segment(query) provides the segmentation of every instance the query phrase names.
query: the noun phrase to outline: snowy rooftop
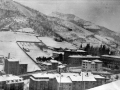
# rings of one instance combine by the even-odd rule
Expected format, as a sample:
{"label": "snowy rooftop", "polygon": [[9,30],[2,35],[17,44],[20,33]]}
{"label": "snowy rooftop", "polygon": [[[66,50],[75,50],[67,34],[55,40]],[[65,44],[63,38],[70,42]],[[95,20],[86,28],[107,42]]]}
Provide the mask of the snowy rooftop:
{"label": "snowy rooftop", "polygon": [[76,52],[87,52],[83,50],[72,49],[74,50],[67,50],[65,51]]}
{"label": "snowy rooftop", "polygon": [[52,65],[52,64],[47,62],[43,62],[42,64],[47,65]]}
{"label": "snowy rooftop", "polygon": [[73,81],[96,81],[96,79],[103,79],[105,78],[99,75],[94,75],[90,72],[82,72],[80,73],[60,73],[62,74],[54,73],[56,74],[48,73],[41,73],[33,74],[32,76],[39,79],[40,78],[44,78],[42,79],[47,78],[56,78],[59,83],[61,78],[61,83],[71,83],[71,79]]}
{"label": "snowy rooftop", "polygon": [[120,56],[112,55],[103,55],[101,56],[107,57],[116,58],[120,58]]}
{"label": "snowy rooftop", "polygon": [[69,75],[72,81],[96,81],[96,78],[95,80],[94,75],[88,72],[89,73],[83,72],[82,72],[79,74],[74,75],[76,74],[73,75]]}
{"label": "snowy rooftop", "polygon": [[84,62],[90,62],[92,61],[86,60],[81,60]]}
{"label": "snowy rooftop", "polygon": [[78,73],[61,73],[61,75],[66,76],[68,76],[79,75]]}
{"label": "snowy rooftop", "polygon": [[103,79],[106,78],[99,75],[95,75],[93,76],[97,79]]}
{"label": "snowy rooftop", "polygon": [[58,63],[58,61],[56,60],[50,60],[51,63]]}
{"label": "snowy rooftop", "polygon": [[65,68],[67,66],[63,65],[59,65],[61,66],[58,66],[58,68]]}
{"label": "snowy rooftop", "polygon": [[56,74],[46,73],[36,73],[38,74],[33,74],[31,75],[37,78],[45,78],[43,77],[48,78],[54,78],[58,75],[60,74]]}
{"label": "snowy rooftop", "polygon": [[36,79],[32,77],[30,77],[32,80],[37,81],[49,81],[49,78],[48,77],[44,78],[41,78],[37,79],[39,78]]}
{"label": "snowy rooftop", "polygon": [[11,80],[21,79],[23,79],[17,76],[11,75],[2,75],[4,76],[0,76],[0,81],[4,81]]}
{"label": "snowy rooftop", "polygon": [[97,59],[92,61],[97,62],[103,62]]}
{"label": "snowy rooftop", "polygon": [[120,80],[119,80],[106,84],[93,88],[87,90],[120,90]]}
{"label": "snowy rooftop", "polygon": [[14,61],[12,62],[17,61],[18,61],[20,60],[13,58],[9,58],[11,59],[6,59],[11,62]]}
{"label": "snowy rooftop", "polygon": [[75,58],[101,58],[98,56],[88,56],[76,55],[71,55],[68,57]]}
{"label": "snowy rooftop", "polygon": [[96,64],[93,60],[91,63],[92,64]]}
{"label": "snowy rooftop", "polygon": [[68,77],[61,75],[60,76],[56,76],[56,79],[58,83],[72,83],[71,79]]}
{"label": "snowy rooftop", "polygon": [[64,54],[64,52],[55,52],[55,51],[52,53],[60,54]]}

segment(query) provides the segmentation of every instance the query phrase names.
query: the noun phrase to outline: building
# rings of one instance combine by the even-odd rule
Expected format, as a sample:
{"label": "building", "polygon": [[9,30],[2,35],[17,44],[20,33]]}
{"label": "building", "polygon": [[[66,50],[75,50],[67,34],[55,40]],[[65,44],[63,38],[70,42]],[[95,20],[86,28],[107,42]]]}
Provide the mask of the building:
{"label": "building", "polygon": [[58,61],[54,60],[50,60],[50,61],[52,64],[52,69],[55,70],[56,68],[56,71],[59,64]]}
{"label": "building", "polygon": [[57,77],[56,75],[55,82],[56,90],[72,90],[72,82],[70,78],[68,76],[58,75]]}
{"label": "building", "polygon": [[40,65],[43,67],[40,67],[45,69],[43,70],[52,70],[52,63],[48,62],[44,62]]}
{"label": "building", "polygon": [[97,86],[102,85],[106,83],[106,78],[99,75],[94,75],[90,72],[81,72],[79,73],[61,73],[61,75],[65,77],[69,77],[71,79],[72,83],[72,90],[84,90],[92,88]]}
{"label": "building", "polygon": [[108,55],[103,55],[102,54],[101,59],[103,62],[103,66],[111,69],[120,69],[120,56]]}
{"label": "building", "polygon": [[41,74],[34,74],[36,75],[32,75],[30,78],[30,81],[29,90],[48,90],[48,87],[49,77],[44,74],[43,75]]}
{"label": "building", "polygon": [[82,60],[89,60],[92,61],[90,60],[100,59],[100,57],[99,56],[95,56],[87,55],[86,56],[80,55],[70,55],[68,60],[68,64],[72,66],[82,66]]}
{"label": "building", "polygon": [[105,84],[107,79],[106,78],[99,75],[94,75],[94,77],[96,80],[95,87],[98,86]]}
{"label": "building", "polygon": [[86,73],[82,72],[80,74],[72,75],[70,77],[73,83],[73,89],[71,90],[85,90],[91,88],[95,86],[96,80],[93,75],[89,74],[91,73]]}
{"label": "building", "polygon": [[69,56],[74,55],[86,55],[86,51],[82,50],[72,49],[74,50],[65,50],[64,53],[64,58],[63,63],[68,64],[69,62],[68,63],[69,57]]}
{"label": "building", "polygon": [[15,59],[8,59],[6,58],[4,62],[5,62],[4,66],[4,70],[6,74],[10,74],[17,75],[23,74],[27,72],[27,64],[19,64],[19,60]]}
{"label": "building", "polygon": [[82,60],[82,69],[88,71],[102,71],[102,61],[98,60],[91,60],[93,61],[86,60]]}
{"label": "building", "polygon": [[68,72],[67,71],[67,66],[65,65],[59,65],[57,71],[58,69],[58,73]]}
{"label": "building", "polygon": [[29,90],[56,90],[55,80],[55,76],[60,74],[56,74],[44,73],[38,73],[36,74],[31,75],[30,79]]}
{"label": "building", "polygon": [[49,90],[47,89],[52,90],[84,90],[88,89],[101,85],[105,83],[105,78],[99,75],[94,75],[90,72],[83,72],[79,73],[59,73],[61,74],[57,73],[43,73],[33,74],[30,78],[30,85],[29,90]]}
{"label": "building", "polygon": [[24,89],[23,86],[24,88],[24,83],[23,78],[17,77],[19,76],[9,75],[4,75],[0,76],[0,90],[23,90]]}
{"label": "building", "polygon": [[60,61],[62,62],[64,59],[64,52],[54,52],[53,51],[52,56],[55,60]]}

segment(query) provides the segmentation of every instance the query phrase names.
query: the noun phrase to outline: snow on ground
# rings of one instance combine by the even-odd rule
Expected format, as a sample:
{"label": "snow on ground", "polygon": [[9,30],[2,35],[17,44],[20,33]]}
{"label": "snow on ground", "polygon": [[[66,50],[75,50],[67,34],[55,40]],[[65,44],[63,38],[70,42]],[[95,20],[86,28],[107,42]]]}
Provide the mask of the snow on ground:
{"label": "snow on ground", "polygon": [[120,90],[120,80],[119,80],[106,84],[93,88],[87,90]]}
{"label": "snow on ground", "polygon": [[20,62],[20,64],[28,64],[28,68],[27,71],[29,72],[37,70],[41,70],[40,69],[37,65],[38,64],[36,64],[24,53],[16,43],[17,42],[0,42],[0,55],[3,55],[7,57],[8,55],[8,53],[10,53],[10,57],[13,58],[15,58],[19,60]]}
{"label": "snow on ground", "polygon": [[34,36],[29,35],[20,33],[8,32],[0,32],[0,55],[4,55],[6,58],[8,55],[8,53],[10,53],[10,57],[13,58],[15,58],[19,60],[20,62],[20,64],[28,64],[28,67],[27,71],[30,72],[37,70],[41,70],[40,69],[35,62],[30,59],[23,51],[17,44],[16,42],[17,40],[24,41],[38,41],[40,40],[36,40],[38,39]]}
{"label": "snow on ground", "polygon": [[48,46],[57,48],[61,48],[59,47],[63,48],[76,49],[76,47],[69,43],[64,41],[62,42],[58,42],[53,39],[54,38],[44,37],[38,37],[39,41],[40,40]]}
{"label": "snow on ground", "polygon": [[0,41],[3,42],[12,42],[15,41],[13,42],[20,41],[30,41],[39,42],[39,40],[32,34],[25,33],[15,32],[8,31],[4,32],[0,32]]}
{"label": "snow on ground", "polygon": [[35,31],[33,29],[29,28],[25,28],[21,29],[17,30],[17,31],[29,33],[33,33]]}
{"label": "snow on ground", "polygon": [[95,37],[99,39],[101,41],[105,41],[103,42],[109,43],[109,39],[108,41],[105,37],[99,35],[95,35]]}
{"label": "snow on ground", "polygon": [[[41,50],[38,46],[35,45],[35,43],[29,42],[18,42],[19,46],[24,49],[29,50],[28,53],[26,50],[26,52],[32,59],[36,61],[36,58],[39,57],[44,57],[42,56],[46,57],[50,57],[51,55],[51,54]],[[37,45],[39,43],[39,46],[41,42],[38,42]]]}

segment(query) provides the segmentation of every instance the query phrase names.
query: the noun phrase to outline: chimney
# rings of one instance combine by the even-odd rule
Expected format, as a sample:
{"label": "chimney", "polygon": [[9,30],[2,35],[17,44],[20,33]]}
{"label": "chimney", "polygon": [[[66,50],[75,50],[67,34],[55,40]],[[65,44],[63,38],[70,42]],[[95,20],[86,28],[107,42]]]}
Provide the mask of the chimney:
{"label": "chimney", "polygon": [[10,53],[8,53],[8,59],[10,59]]}

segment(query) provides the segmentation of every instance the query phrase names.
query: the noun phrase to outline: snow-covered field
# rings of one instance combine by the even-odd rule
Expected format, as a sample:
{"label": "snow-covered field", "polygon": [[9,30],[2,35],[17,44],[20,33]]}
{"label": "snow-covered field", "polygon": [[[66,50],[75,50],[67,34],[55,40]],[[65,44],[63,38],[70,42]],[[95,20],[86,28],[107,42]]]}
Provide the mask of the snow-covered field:
{"label": "snow-covered field", "polygon": [[[42,51],[37,45],[36,47],[35,43],[29,42],[18,42],[18,43],[20,47],[30,51],[26,52],[28,51],[24,52],[27,53],[32,59],[36,61],[36,58],[39,57],[44,57],[42,56],[46,57],[50,57],[51,55],[52,54]],[[37,44],[41,43],[42,42],[38,42]]]}
{"label": "snow-covered field", "polygon": [[39,42],[39,40],[32,34],[27,33],[17,32],[5,31],[7,32],[0,32],[0,42],[10,42],[23,41],[30,41]]}
{"label": "snow-covered field", "polygon": [[75,49],[77,48],[73,45],[67,42],[62,41],[64,42],[58,42],[53,39],[54,38],[44,37],[38,37],[39,41],[40,40],[45,44],[50,47],[59,48],[61,48],[59,47],[64,48]]}
{"label": "snow-covered field", "polygon": [[10,57],[13,58],[18,59],[21,65],[22,64],[28,64],[28,68],[27,71],[29,72],[37,70],[41,70],[40,69],[37,65],[37,64],[32,61],[22,50],[23,49],[19,49],[21,48],[17,45],[16,41],[18,40],[23,41],[38,41],[40,40],[36,40],[38,39],[34,36],[29,35],[20,33],[16,33],[12,32],[8,31],[10,32],[0,32],[0,55],[4,55],[6,58],[8,55],[8,53],[10,53]]}
{"label": "snow-covered field", "polygon": [[34,32],[34,30],[30,28],[25,28],[17,30],[17,31],[21,32],[32,33]]}

